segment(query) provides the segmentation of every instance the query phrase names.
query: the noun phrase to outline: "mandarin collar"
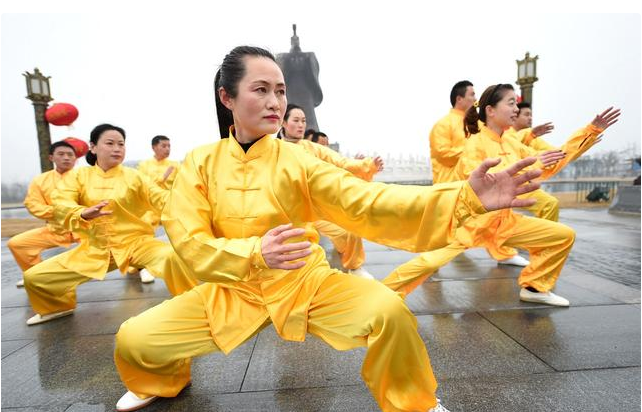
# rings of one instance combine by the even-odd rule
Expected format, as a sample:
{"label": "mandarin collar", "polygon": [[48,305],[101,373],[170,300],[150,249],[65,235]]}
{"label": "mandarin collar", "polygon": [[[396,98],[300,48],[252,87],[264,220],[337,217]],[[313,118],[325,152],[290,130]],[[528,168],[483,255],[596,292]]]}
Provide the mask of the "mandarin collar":
{"label": "mandarin collar", "polygon": [[482,125],[481,128],[482,133],[486,136],[495,141],[499,143],[502,143],[502,137],[496,133],[496,132],[484,125]]}
{"label": "mandarin collar", "polygon": [[270,148],[274,139],[271,135],[267,134],[257,139],[246,153],[236,139],[234,135],[234,129],[232,125],[228,139],[229,141],[228,146],[230,154],[234,157],[241,160],[253,160],[265,154]]}
{"label": "mandarin collar", "polygon": [[96,164],[93,167],[96,174],[97,174],[102,177],[113,177],[117,175],[121,172],[123,167],[121,163],[119,165],[112,168],[105,172],[105,171]]}
{"label": "mandarin collar", "polygon": [[451,114],[454,114],[463,117],[465,116],[465,112],[461,110],[455,108],[451,108],[450,111]]}

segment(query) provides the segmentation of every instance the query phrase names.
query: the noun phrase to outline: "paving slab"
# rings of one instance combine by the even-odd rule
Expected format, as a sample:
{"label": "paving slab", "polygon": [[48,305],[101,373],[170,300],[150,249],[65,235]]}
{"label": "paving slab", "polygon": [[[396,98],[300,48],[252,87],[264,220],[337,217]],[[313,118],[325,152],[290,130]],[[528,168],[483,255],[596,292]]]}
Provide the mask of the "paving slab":
{"label": "paving slab", "polygon": [[532,310],[483,312],[483,316],[517,342],[558,371],[588,369],[640,366],[640,311],[627,305],[615,305],[613,306],[595,306]]}
{"label": "paving slab", "polygon": [[6,314],[4,308],[2,314],[2,340],[32,339],[43,340],[54,339],[60,336],[78,336],[104,334],[115,334],[122,323],[126,320],[163,301],[163,299],[152,298],[146,299],[103,302],[79,303],[73,315],[61,318],[42,324],[30,326],[26,326],[26,320],[34,314],[30,307],[23,307],[8,310]]}
{"label": "paving slab", "polygon": [[460,379],[444,380],[440,382],[440,392],[444,403],[451,411],[480,412],[515,412],[520,411],[529,412],[631,412],[640,411],[640,368],[626,368],[624,369],[610,369],[555,373],[538,374],[480,379]]}

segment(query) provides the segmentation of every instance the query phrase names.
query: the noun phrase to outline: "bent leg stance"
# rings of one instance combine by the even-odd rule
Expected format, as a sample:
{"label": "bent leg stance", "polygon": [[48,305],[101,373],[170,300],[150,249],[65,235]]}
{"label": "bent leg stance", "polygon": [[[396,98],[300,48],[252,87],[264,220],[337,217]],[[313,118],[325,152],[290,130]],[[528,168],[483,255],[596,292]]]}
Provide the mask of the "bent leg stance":
{"label": "bent leg stance", "polygon": [[[75,272],[63,266],[58,262],[70,251],[56,256],[46,260],[33,267],[24,273],[25,289],[28,295],[33,310],[40,315],[44,315],[71,309],[76,308],[76,290],[77,286],[92,279],[91,278]],[[115,265],[109,269],[114,270]]]}
{"label": "bent leg stance", "polygon": [[51,248],[63,246],[68,247],[75,241],[70,232],[66,235],[61,235],[51,232],[47,227],[43,227],[26,231],[12,237],[7,244],[18,265],[24,272],[42,261],[40,254],[44,251]]}
{"label": "bent leg stance", "polygon": [[523,287],[531,286],[540,292],[547,292],[554,288],[557,279],[572,248],[575,238],[574,230],[562,224],[548,220],[524,216],[520,221],[511,237],[506,241],[505,245],[514,247],[523,248],[530,252],[530,264],[522,270],[518,280],[519,284]]}

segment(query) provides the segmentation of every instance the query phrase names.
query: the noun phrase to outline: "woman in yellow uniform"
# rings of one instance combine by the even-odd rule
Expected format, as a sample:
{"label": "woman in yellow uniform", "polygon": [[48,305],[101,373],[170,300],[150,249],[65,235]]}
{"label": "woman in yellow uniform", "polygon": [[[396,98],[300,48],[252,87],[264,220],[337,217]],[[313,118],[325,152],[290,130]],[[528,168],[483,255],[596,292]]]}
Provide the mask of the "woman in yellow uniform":
{"label": "woman in yellow uniform", "polygon": [[54,205],[54,218],[66,228],[81,238],[80,245],[74,249],[44,261],[25,272],[25,287],[32,307],[36,314],[27,321],[28,325],[38,324],[72,313],[76,305],[76,286],[92,279],[104,279],[106,273],[117,268],[123,273],[131,266],[147,268],[154,276],[163,278],[170,292],[175,295],[191,288],[198,283],[176,255],[170,245],[154,238],[153,228],[141,218],[150,209],[161,211],[170,192],[157,187],[136,170],[121,166],[125,156],[125,133],[123,129],[107,124],[102,124],[93,129],[90,136],[90,151],[87,155],[87,162],[92,166],[80,168],[66,174],[52,194],[52,201]]}
{"label": "woman in yellow uniform", "polygon": [[[508,246],[527,249],[530,254],[530,264],[523,269],[518,280],[520,287],[520,300],[559,306],[569,306],[569,301],[551,292],[572,247],[575,236],[573,229],[556,222],[524,216],[506,209],[485,214],[467,221],[457,231],[456,240],[444,248],[425,253],[394,270],[383,282],[394,290],[402,291],[407,294],[435,271],[467,248],[483,246],[490,250]],[[475,168],[488,158],[499,158],[501,162],[494,168],[500,168],[530,156],[538,156],[538,162],[533,166],[543,169],[541,179],[550,178],[600,140],[598,135],[618,120],[621,111],[610,108],[595,117],[591,123],[574,133],[561,149],[539,153],[509,136],[504,136],[504,132],[514,121],[517,113],[516,96],[510,84],[499,84],[490,87],[482,94],[478,107],[473,107],[466,113],[465,124],[469,137],[457,166],[457,174],[460,179],[468,179]]]}
{"label": "woman in yellow uniform", "polygon": [[287,105],[284,76],[269,51],[241,45],[227,54],[215,79],[215,86],[219,126],[229,137],[197,149],[186,155],[161,218],[176,252],[205,283],[124,322],[116,337],[115,362],[122,380],[129,391],[117,402],[118,411],[137,410],[160,397],[175,397],[190,381],[190,358],[218,350],[228,353],[271,323],[283,340],[302,341],[309,332],[339,350],[368,346],[361,375],[383,411],[446,411],[435,398],[436,384],[425,347],[416,329],[416,320],[398,295],[379,282],[346,275],[329,267],[311,222],[323,219],[337,223],[356,234],[378,242],[410,250],[424,250],[445,245],[452,232],[470,217],[492,209],[526,204],[514,196],[536,189],[537,184],[523,184],[540,174],[535,170],[516,177],[516,173],[535,159],[523,161],[504,172],[491,175],[484,173],[495,162],[486,162],[468,180],[430,188],[369,183],[311,155],[302,148],[273,137],[280,125]]}
{"label": "woman in yellow uniform", "polygon": [[[532,126],[532,110],[530,102],[519,102],[517,105],[518,113],[513,126],[509,127],[502,136],[509,136],[518,140],[523,144],[533,149],[538,153],[542,153],[546,151],[557,150],[557,148],[547,143],[544,139],[540,137],[551,132],[554,128],[553,124],[549,122],[533,127]],[[559,202],[557,198],[549,194],[541,189],[535,191],[524,196],[535,199],[536,203],[532,206],[525,209],[532,213],[536,217],[554,221],[558,221],[559,217]]]}
{"label": "woman in yellow uniform", "polygon": [[[279,137],[286,141],[302,146],[307,152],[320,159],[346,170],[367,181],[371,181],[375,173],[383,169],[383,161],[380,157],[357,159],[346,158],[331,149],[303,138],[306,125],[306,118],[302,108],[293,104],[288,104],[284,116],[283,127],[279,132]],[[323,235],[330,239],[341,258],[343,268],[347,269],[348,273],[369,279],[375,279],[363,266],[365,259],[365,252],[361,238],[328,221],[319,220],[314,223],[315,228]]]}

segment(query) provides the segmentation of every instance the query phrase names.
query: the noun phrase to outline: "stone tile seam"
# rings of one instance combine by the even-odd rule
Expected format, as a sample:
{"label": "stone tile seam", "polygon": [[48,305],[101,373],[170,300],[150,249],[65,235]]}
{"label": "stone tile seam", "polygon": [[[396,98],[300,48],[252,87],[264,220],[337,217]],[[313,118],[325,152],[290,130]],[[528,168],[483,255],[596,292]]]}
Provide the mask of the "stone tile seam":
{"label": "stone tile seam", "polygon": [[245,382],[249,369],[255,350],[259,338],[260,332],[254,337],[254,343],[252,347],[252,350],[249,357],[248,358],[247,363],[242,380],[237,393],[239,393],[243,392],[243,386]]}
{"label": "stone tile seam", "polygon": [[[559,371],[541,372],[529,374],[501,375],[489,377],[495,380],[507,378],[514,378],[522,376],[543,376],[548,375],[553,376],[558,375],[575,373],[582,372],[592,372],[599,373],[603,371],[616,370],[621,370],[632,369],[630,370],[640,369],[640,366],[623,366],[619,367],[596,368],[588,369],[566,370]],[[479,376],[473,376],[469,377],[468,376],[464,377],[440,378],[439,381],[442,382],[450,381],[448,382],[464,381],[472,379],[479,379]]]}
{"label": "stone tile seam", "polygon": [[[455,310],[453,311],[442,311],[438,312],[412,311],[415,316],[425,316],[449,314],[455,314],[478,313],[480,310],[475,309],[468,311]],[[542,305],[541,307],[527,307],[505,308],[491,308],[483,310],[485,312],[510,311],[537,310],[554,309],[554,307]],[[639,303],[618,302],[597,304],[584,304],[572,305],[571,308],[589,307],[612,306],[632,306],[639,305]],[[564,310],[564,308],[558,308],[556,309]]]}
{"label": "stone tile seam", "polygon": [[[8,357],[17,352],[36,342],[36,340],[30,340],[30,341],[23,345],[18,348],[15,349],[9,353],[3,356],[2,357],[1,359],[3,360]],[[24,339],[15,339],[17,340],[12,340],[15,341],[19,341]]]}
{"label": "stone tile seam", "polygon": [[517,345],[521,347],[537,359],[541,361],[545,365],[546,365],[550,368],[555,372],[562,372],[551,365],[524,345],[518,341],[497,325],[491,321],[491,320],[484,316],[482,312],[477,312],[478,315],[483,319],[487,321],[487,322],[509,338],[510,340],[514,341]]}

